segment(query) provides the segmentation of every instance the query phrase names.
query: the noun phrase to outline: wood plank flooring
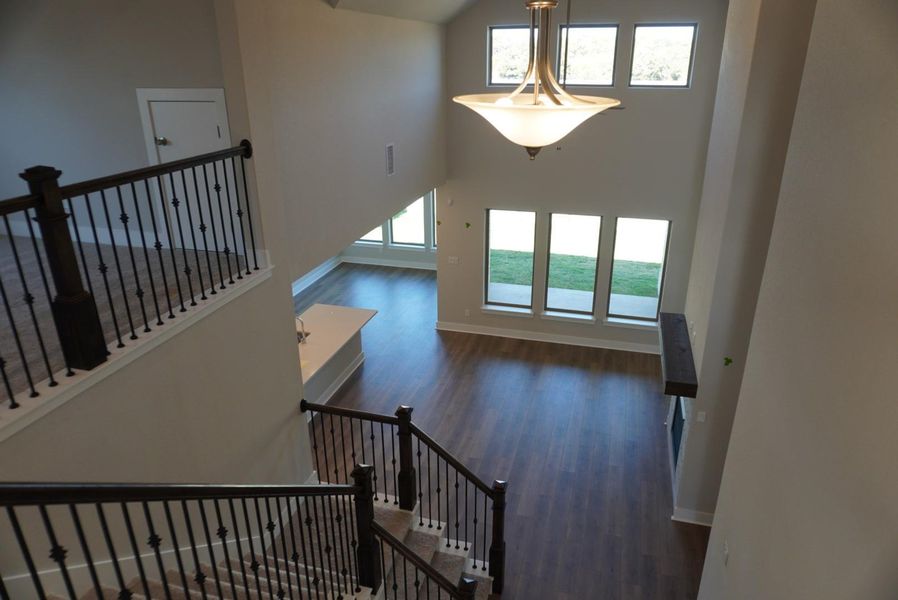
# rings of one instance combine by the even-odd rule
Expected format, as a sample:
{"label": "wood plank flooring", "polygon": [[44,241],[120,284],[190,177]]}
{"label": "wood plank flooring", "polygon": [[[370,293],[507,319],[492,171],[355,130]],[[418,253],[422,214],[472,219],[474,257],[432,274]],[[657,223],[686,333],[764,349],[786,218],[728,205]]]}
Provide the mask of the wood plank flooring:
{"label": "wood plank flooring", "polygon": [[294,299],[298,313],[316,302],[377,309],[379,313],[362,332],[366,362],[337,394],[330,404],[392,414],[400,403],[414,406],[414,421],[485,480],[508,479],[506,599],[695,599],[710,530],[671,521],[671,487],[664,429],[668,403],[661,390],[660,362],[657,356],[436,331],[436,277],[432,272],[344,264]]}

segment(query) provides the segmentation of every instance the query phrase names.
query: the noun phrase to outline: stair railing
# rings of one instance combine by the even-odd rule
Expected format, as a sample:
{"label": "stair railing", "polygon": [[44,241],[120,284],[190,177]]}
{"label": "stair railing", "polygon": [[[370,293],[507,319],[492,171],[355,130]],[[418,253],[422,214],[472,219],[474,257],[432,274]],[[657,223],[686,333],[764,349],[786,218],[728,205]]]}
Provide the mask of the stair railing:
{"label": "stair railing", "polygon": [[375,502],[391,503],[404,510],[415,511],[419,526],[444,533],[444,547],[471,552],[473,569],[488,573],[493,580],[492,593],[501,593],[504,584],[506,481],[496,480],[491,487],[410,420],[413,408],[401,405],[393,416],[352,409],[315,404],[302,400],[300,406],[302,412],[308,415],[312,449],[319,481],[323,483],[349,483],[354,467],[360,463],[371,464],[373,486],[372,495]]}
{"label": "stair railing", "polygon": [[363,496],[364,488],[352,485],[189,485],[0,483],[0,540],[0,598],[80,598],[88,591],[96,598],[168,598],[183,597],[278,598],[315,597],[329,600],[349,596],[365,587],[379,587],[362,569],[362,564],[375,562],[373,554],[363,557],[361,541],[372,539],[372,523],[367,512],[358,509],[372,498]]}
{"label": "stair railing", "polygon": [[37,397],[45,387],[53,387],[76,370],[92,370],[105,362],[112,348],[123,348],[260,269],[250,208],[245,161],[252,156],[252,145],[246,140],[236,147],[75,184],[59,185],[60,170],[47,166],[34,166],[21,173],[30,194],[0,201],[0,252],[8,267],[0,270],[0,321],[11,334],[0,347],[0,377],[9,408],[17,408],[24,397]]}

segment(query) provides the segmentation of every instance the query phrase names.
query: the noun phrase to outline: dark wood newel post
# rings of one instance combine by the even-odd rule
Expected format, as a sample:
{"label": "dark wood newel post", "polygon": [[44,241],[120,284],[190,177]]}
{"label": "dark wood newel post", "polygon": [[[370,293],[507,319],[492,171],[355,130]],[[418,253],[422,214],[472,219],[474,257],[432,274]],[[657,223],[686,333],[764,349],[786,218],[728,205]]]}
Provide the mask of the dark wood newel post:
{"label": "dark wood newel post", "polygon": [[31,194],[39,196],[40,200],[36,208],[37,220],[57,294],[50,304],[62,349],[68,366],[89,371],[107,360],[107,349],[95,301],[91,294],[85,289],[68,226],[68,215],[63,205],[63,198],[58,183],[61,172],[52,167],[35,165],[19,175],[28,183]]}
{"label": "dark wood newel post", "polygon": [[463,574],[460,578],[457,586],[459,590],[461,597],[467,600],[474,600],[476,596],[477,586],[477,581],[466,577]]}
{"label": "dark wood newel post", "polygon": [[412,407],[402,405],[398,408],[395,414],[399,419],[398,432],[400,451],[400,470],[398,474],[398,483],[399,505],[402,510],[414,510],[416,502],[416,472],[414,466],[412,443],[411,421]]}
{"label": "dark wood newel post", "polygon": [[489,551],[489,575],[493,578],[492,593],[501,594],[504,582],[505,550],[505,539],[504,534],[507,481],[495,480],[492,487],[493,499],[492,514],[493,518],[492,527],[492,539]]}
{"label": "dark wood newel post", "polygon": [[355,505],[358,546],[357,547],[357,560],[359,584],[377,591],[381,585],[382,577],[379,560],[380,556],[379,544],[376,540],[371,525],[374,519],[374,508],[373,467],[368,465],[357,465],[352,472],[354,484],[359,490],[354,497]]}

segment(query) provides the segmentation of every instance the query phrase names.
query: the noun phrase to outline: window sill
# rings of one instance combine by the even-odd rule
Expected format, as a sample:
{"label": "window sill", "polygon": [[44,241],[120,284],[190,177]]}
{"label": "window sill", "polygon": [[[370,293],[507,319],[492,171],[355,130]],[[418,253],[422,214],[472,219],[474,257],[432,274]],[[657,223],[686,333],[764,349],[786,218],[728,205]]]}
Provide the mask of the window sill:
{"label": "window sill", "polygon": [[596,319],[594,315],[571,313],[560,311],[546,310],[539,315],[541,319],[550,320],[569,322],[588,323],[595,323]]}
{"label": "window sill", "polygon": [[524,318],[531,318],[535,315],[530,308],[506,306],[492,305],[483,305],[480,310],[483,314]]}
{"label": "window sill", "polygon": [[651,331],[658,331],[658,325],[657,321],[645,321],[615,317],[607,317],[604,321],[605,325],[609,326]]}

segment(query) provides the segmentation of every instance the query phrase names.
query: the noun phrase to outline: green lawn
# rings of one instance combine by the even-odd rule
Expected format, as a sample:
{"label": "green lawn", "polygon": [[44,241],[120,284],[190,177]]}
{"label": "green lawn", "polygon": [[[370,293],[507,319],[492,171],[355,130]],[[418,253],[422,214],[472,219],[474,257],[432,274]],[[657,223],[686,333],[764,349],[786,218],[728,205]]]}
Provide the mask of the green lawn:
{"label": "green lawn", "polygon": [[[612,293],[649,297],[656,297],[661,264],[619,260],[614,263],[612,282]],[[595,259],[588,257],[555,254],[551,256],[549,283],[550,287],[587,291],[593,291],[596,265]],[[502,250],[490,250],[490,280],[494,283],[506,283],[524,285],[532,285],[532,254],[526,252]]]}

